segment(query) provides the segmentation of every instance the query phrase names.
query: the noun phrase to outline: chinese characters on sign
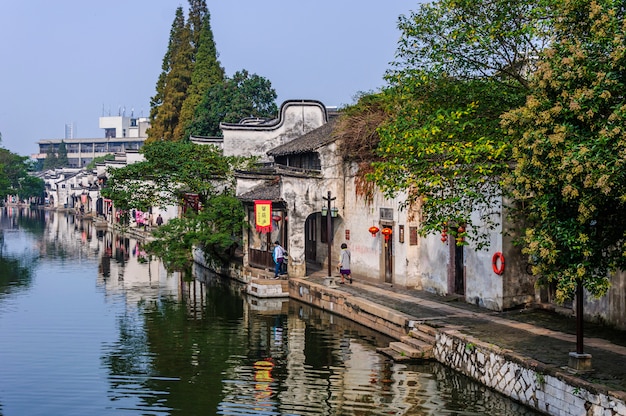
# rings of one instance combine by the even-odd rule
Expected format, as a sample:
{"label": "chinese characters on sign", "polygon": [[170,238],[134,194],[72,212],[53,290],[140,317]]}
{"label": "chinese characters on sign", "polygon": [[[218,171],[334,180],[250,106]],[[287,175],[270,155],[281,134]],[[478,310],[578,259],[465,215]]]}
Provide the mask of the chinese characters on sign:
{"label": "chinese characters on sign", "polygon": [[256,231],[263,233],[267,233],[272,231],[271,213],[272,211],[271,201],[267,200],[255,200],[254,205],[255,219]]}

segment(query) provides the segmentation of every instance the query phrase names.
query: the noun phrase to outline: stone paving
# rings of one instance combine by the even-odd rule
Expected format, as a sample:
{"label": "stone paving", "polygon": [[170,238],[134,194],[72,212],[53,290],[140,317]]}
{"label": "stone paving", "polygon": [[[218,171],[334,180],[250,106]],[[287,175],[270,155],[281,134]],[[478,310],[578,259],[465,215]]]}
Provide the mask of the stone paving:
{"label": "stone paving", "polygon": [[[507,350],[556,368],[566,369],[569,357],[569,353],[576,350],[576,325],[575,318],[542,309],[527,309],[502,312],[495,312],[466,303],[454,297],[444,297],[421,291],[394,287],[388,284],[363,283],[355,276],[353,285],[348,283],[339,285],[338,289],[404,313],[432,326],[454,326],[460,332]],[[584,331],[584,352],[592,355],[592,372],[574,375],[588,382],[603,385],[612,390],[626,392],[626,332],[585,322]],[[317,272],[307,278],[322,285],[326,273]]]}

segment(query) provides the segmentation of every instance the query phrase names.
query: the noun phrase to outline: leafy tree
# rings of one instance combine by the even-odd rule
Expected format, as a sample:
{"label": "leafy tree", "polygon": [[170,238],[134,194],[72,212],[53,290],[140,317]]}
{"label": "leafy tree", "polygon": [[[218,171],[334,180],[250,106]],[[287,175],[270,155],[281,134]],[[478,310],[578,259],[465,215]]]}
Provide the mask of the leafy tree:
{"label": "leafy tree", "polygon": [[[498,120],[502,113],[523,103],[530,71],[537,54],[545,40],[548,9],[532,1],[486,0],[440,0],[422,5],[409,16],[400,16],[398,26],[402,33],[394,63],[386,76],[390,86],[379,96],[388,116],[383,118],[377,131],[379,142],[375,151],[376,163],[361,171],[389,197],[406,192],[406,205],[419,205],[422,216],[419,232],[423,235],[439,232],[446,227],[459,245],[474,241],[478,249],[488,246],[490,230],[497,224],[493,206],[501,197],[501,175],[508,171],[511,154],[511,138],[503,134]],[[472,215],[477,211],[481,214],[477,223]]]}
{"label": "leafy tree", "polygon": [[21,199],[25,200],[31,197],[39,197],[43,195],[44,187],[44,182],[39,178],[29,175],[29,170],[31,166],[30,162],[27,157],[18,155],[0,147],[0,197],[3,201],[9,195],[18,195]]}
{"label": "leafy tree", "polygon": [[67,147],[64,141],[61,141],[58,151],[57,155],[58,157],[57,163],[58,163],[57,167],[65,167],[69,166],[69,163],[67,153]]}
{"label": "leafy tree", "polygon": [[[488,246],[491,232],[497,225],[500,217],[493,214],[501,197],[501,175],[509,170],[511,141],[499,128],[500,111],[523,102],[519,94],[508,94],[498,87],[499,83],[488,80],[460,80],[443,77],[432,78],[424,76],[420,82],[414,81],[386,91],[397,102],[393,116],[379,127],[380,142],[376,151],[379,160],[373,163],[373,170],[368,176],[389,196],[394,196],[403,191],[407,192],[406,205],[420,204],[421,212],[421,234],[436,233],[446,228],[451,236],[458,237],[457,244],[465,244],[472,239],[478,249]],[[479,223],[475,225],[473,213],[478,212]]]}
{"label": "leafy tree", "polygon": [[[187,209],[182,218],[172,220],[162,227],[156,234],[158,241],[151,245],[153,252],[164,257],[164,261],[172,268],[178,268],[182,265],[191,265],[192,246],[206,244],[207,253],[223,253],[225,248],[234,245],[239,239],[239,233],[244,222],[233,225],[232,221],[241,217],[236,209],[243,211],[239,201],[231,195],[233,180],[232,173],[236,167],[243,168],[253,160],[235,157],[224,157],[218,147],[197,145],[187,141],[156,141],[145,145],[142,149],[146,160],[121,168],[111,168],[107,187],[101,191],[104,197],[112,198],[117,208],[128,211],[134,208],[146,211],[153,206],[165,207],[182,204],[185,194],[197,194],[202,208],[199,213]],[[232,210],[229,215],[224,215],[223,210]],[[205,236],[205,232],[213,234]]]}
{"label": "leafy tree", "polygon": [[210,17],[208,8],[205,0],[189,0],[188,26],[190,31],[190,41],[195,55],[201,46],[203,33],[206,28],[206,24]]}
{"label": "leafy tree", "polygon": [[[187,96],[181,109],[180,119],[175,132],[175,137],[184,137],[186,129],[191,123],[195,111],[207,91],[213,86],[224,81],[224,70],[217,59],[218,55],[210,24],[210,15],[206,10],[199,29],[199,38],[197,42],[197,51],[195,55],[195,61],[191,78],[191,84],[187,92]],[[189,26],[196,19],[192,19],[190,10],[190,15]]]}
{"label": "leafy tree", "polygon": [[533,261],[533,273],[550,282],[556,282],[558,302],[570,298],[583,286],[593,295],[602,296],[609,286],[608,274],[626,267],[626,218],[623,214],[626,207],[626,137],[626,99],[624,95],[626,75],[626,57],[623,2],[611,0],[564,0],[559,3],[561,11],[555,25],[555,43],[543,55],[525,105],[506,114],[505,124],[516,141],[514,156],[516,163],[510,182],[522,213],[529,219],[529,225],[524,234],[525,251]]}
{"label": "leafy tree", "polygon": [[55,168],[59,167],[58,154],[51,148],[50,147],[46,153],[46,156],[43,163],[43,170],[55,169]]}
{"label": "leafy tree", "polygon": [[97,163],[101,163],[106,161],[115,160],[115,155],[113,154],[105,154],[107,155],[95,157],[92,161],[87,164],[84,168],[88,170],[93,169],[95,168]]}
{"label": "leafy tree", "polygon": [[174,131],[178,123],[181,108],[185,98],[187,89],[191,81],[191,64],[193,57],[193,52],[190,42],[190,32],[185,23],[182,7],[179,6],[176,11],[176,15],[171,27],[168,48],[162,63],[162,71],[157,82],[157,93],[151,100],[151,107],[150,116],[151,126],[148,132],[148,141],[161,140],[175,140]]}
{"label": "leafy tree", "polygon": [[397,59],[388,75],[404,77],[414,74],[420,77],[422,73],[441,74],[460,79],[497,79],[513,87],[525,86],[535,60],[549,39],[551,23],[550,2],[538,2],[531,0],[439,0],[431,3],[422,4],[419,9],[408,16],[400,16],[398,26],[402,33],[396,54]]}
{"label": "leafy tree", "polygon": [[213,136],[221,136],[221,131],[219,127],[220,122],[237,122],[246,117],[270,117],[276,115],[278,109],[275,102],[277,95],[275,91],[271,86],[271,82],[265,78],[254,74],[250,75],[246,69],[235,73],[232,78],[227,78],[223,83],[215,84],[206,92],[201,103],[196,109],[193,121],[187,131],[188,135]]}

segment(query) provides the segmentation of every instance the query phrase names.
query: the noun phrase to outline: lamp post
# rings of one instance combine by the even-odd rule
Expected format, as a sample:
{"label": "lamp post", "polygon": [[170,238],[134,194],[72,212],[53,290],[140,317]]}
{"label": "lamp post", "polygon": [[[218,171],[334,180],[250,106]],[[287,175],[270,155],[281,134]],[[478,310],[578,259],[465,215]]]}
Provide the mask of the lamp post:
{"label": "lamp post", "polygon": [[332,217],[337,216],[337,208],[331,209],[331,202],[337,198],[335,197],[331,197],[331,191],[328,191],[328,196],[322,199],[327,202],[326,207],[322,207],[322,216],[326,216],[327,237],[328,253],[328,277],[332,276],[331,270],[332,254],[331,244],[332,240],[332,235],[331,237],[332,229]]}

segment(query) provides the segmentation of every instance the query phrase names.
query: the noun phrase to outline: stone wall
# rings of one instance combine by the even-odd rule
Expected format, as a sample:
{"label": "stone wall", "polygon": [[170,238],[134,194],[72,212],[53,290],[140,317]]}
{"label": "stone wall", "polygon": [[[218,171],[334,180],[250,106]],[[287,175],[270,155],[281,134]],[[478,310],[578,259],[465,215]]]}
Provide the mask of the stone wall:
{"label": "stone wall", "polygon": [[[453,329],[439,328],[437,331],[434,358],[443,364],[527,406],[550,415],[571,416],[589,415],[596,416],[626,415],[626,393],[618,391],[610,391],[600,386],[583,381],[562,370],[556,370],[537,361],[513,353],[461,333]],[[289,279],[289,293],[290,297],[324,310],[332,312],[399,340],[408,333],[415,323],[415,318],[400,312],[345,292],[330,289],[322,285],[299,279]]]}
{"label": "stone wall", "polygon": [[442,331],[437,334],[434,355],[438,361],[517,401],[547,414],[567,416],[590,415],[626,415],[625,394],[621,392],[614,392],[599,389],[596,385],[584,382],[564,371],[557,371],[538,362],[512,353],[452,331]]}

